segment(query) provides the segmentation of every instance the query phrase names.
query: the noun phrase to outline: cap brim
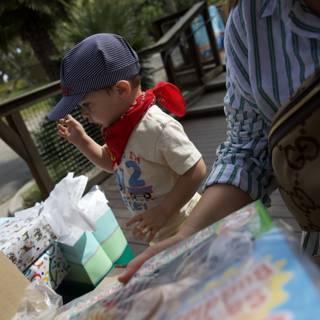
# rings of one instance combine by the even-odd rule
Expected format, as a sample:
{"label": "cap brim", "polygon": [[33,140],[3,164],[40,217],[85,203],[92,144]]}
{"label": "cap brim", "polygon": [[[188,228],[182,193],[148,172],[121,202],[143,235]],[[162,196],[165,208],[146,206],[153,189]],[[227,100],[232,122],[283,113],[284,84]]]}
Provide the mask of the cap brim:
{"label": "cap brim", "polygon": [[66,115],[71,113],[77,106],[83,98],[85,94],[79,94],[81,95],[64,96],[47,116],[49,120],[57,120],[65,117]]}

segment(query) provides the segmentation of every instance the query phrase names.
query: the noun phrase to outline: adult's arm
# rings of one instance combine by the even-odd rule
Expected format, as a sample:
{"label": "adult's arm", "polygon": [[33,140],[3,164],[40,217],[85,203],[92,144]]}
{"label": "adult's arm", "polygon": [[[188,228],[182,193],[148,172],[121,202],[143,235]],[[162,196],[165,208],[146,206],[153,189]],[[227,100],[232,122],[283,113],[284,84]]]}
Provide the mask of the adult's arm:
{"label": "adult's arm", "polygon": [[179,233],[172,237],[164,240],[148,248],[141,254],[129,263],[126,269],[119,277],[119,281],[126,283],[128,282],[146,260],[169,247],[185,239],[194,233],[213,223],[251,202],[252,200],[249,195],[240,189],[231,185],[215,185],[206,189],[201,199],[193,211],[184,224]]}

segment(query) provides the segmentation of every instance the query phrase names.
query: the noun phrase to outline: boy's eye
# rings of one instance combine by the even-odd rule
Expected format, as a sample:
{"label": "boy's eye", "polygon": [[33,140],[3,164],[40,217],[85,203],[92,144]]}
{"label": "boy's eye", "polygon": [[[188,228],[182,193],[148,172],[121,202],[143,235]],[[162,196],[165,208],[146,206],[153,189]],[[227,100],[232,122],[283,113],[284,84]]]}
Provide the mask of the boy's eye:
{"label": "boy's eye", "polygon": [[87,102],[86,102],[79,104],[79,106],[80,110],[86,112],[90,111],[91,103]]}

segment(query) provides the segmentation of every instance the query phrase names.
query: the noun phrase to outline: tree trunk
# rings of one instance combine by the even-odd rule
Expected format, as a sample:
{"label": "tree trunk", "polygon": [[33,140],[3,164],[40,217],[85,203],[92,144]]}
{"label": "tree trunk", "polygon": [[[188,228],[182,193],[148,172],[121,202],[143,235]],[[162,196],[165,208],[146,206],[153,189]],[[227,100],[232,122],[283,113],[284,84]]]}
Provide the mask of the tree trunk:
{"label": "tree trunk", "polygon": [[58,58],[58,51],[55,45],[45,27],[42,25],[40,20],[36,14],[33,14],[32,20],[27,24],[23,30],[21,35],[23,40],[29,42],[35,54],[48,77],[52,81],[59,80],[59,66],[57,62]]}

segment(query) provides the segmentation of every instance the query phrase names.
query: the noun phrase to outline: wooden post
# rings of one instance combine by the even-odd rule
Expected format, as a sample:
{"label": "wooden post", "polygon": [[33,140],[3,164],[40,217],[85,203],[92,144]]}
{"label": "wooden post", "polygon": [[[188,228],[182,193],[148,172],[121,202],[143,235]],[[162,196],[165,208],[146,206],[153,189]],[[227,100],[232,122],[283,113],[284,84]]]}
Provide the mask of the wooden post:
{"label": "wooden post", "polygon": [[1,119],[0,120],[0,136],[4,141],[7,145],[8,145],[22,158],[26,161],[28,160],[28,156],[18,134],[9,126]]}
{"label": "wooden post", "polygon": [[152,23],[152,34],[153,34],[156,41],[157,41],[163,36],[163,32],[161,27],[161,23],[160,23],[156,21]]}
{"label": "wooden post", "polygon": [[203,16],[205,23],[205,25],[207,32],[210,44],[213,51],[213,56],[215,61],[217,65],[221,65],[221,61],[218,49],[217,50],[216,40],[213,29],[211,21],[211,16],[210,18],[207,3],[203,12]]}
{"label": "wooden post", "polygon": [[204,71],[202,67],[202,63],[200,54],[196,44],[192,29],[190,28],[192,27],[188,27],[187,32],[188,41],[190,48],[192,56],[196,70],[197,76],[199,80],[200,84],[204,84]]}
{"label": "wooden post", "polygon": [[172,83],[177,85],[177,79],[176,75],[175,70],[171,56],[166,54],[168,52],[166,51],[162,51],[161,54],[162,60],[164,64],[168,79],[168,81]]}
{"label": "wooden post", "polygon": [[6,116],[8,123],[12,129],[16,134],[15,138],[19,137],[20,142],[18,143],[19,147],[23,147],[24,151],[23,153],[26,158],[24,157],[36,182],[37,183],[42,194],[43,198],[47,198],[54,185],[45,166],[32,139],[23,119],[19,111],[18,111]]}

